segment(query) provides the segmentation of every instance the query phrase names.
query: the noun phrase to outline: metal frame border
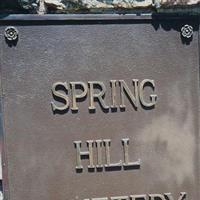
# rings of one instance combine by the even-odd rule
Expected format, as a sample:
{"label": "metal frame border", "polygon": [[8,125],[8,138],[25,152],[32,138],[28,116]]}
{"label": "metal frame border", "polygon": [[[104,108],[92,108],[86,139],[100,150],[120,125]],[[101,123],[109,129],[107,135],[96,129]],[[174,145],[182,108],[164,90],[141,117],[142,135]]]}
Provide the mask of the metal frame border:
{"label": "metal frame border", "polygon": [[43,15],[33,14],[14,14],[8,15],[4,14],[0,14],[0,23],[4,21],[10,22],[13,21],[44,21],[42,22],[49,21],[96,21],[100,20],[104,21],[117,20],[156,20],[170,20],[187,19],[191,19],[196,20],[200,18],[200,16],[196,15],[184,14],[170,14],[148,13],[145,13],[141,14],[47,14]]}

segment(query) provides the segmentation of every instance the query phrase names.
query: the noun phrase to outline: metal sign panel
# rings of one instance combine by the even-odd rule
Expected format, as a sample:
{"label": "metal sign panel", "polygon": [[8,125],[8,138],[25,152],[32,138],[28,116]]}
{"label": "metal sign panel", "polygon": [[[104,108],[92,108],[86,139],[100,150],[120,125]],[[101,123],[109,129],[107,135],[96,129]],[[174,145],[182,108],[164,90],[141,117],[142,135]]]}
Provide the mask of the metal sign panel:
{"label": "metal sign panel", "polygon": [[131,15],[92,15],[46,16],[19,16],[9,17],[1,19],[0,37],[1,41],[1,84],[2,116],[4,139],[4,187],[6,199],[15,200],[114,200],[199,200],[199,116],[198,112],[199,82],[198,20],[192,18],[179,17],[167,18],[138,17]]}

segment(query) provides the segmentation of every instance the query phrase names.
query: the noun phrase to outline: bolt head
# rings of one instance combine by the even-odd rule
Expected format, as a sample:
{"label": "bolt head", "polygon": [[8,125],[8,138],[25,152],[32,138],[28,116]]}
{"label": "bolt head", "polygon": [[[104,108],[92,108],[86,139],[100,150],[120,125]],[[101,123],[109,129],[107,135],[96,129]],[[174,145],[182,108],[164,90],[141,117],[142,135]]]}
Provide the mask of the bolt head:
{"label": "bolt head", "polygon": [[185,25],[181,28],[181,33],[183,37],[188,39],[192,37],[193,33],[193,27],[190,25],[187,24]]}
{"label": "bolt head", "polygon": [[12,41],[17,40],[18,36],[18,31],[15,27],[11,26],[10,26],[6,28],[4,34],[4,35],[7,40]]}

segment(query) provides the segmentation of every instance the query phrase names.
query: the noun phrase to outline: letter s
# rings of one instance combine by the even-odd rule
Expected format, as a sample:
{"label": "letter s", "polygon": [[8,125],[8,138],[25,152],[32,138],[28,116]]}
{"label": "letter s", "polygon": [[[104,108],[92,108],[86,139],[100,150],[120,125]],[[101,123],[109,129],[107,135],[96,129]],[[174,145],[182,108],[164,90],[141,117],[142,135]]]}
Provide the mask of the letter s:
{"label": "letter s", "polygon": [[57,90],[59,87],[64,88],[59,90],[63,90],[63,89],[67,91],[68,91],[68,87],[67,82],[57,82],[53,84],[52,87],[52,92],[53,96],[56,96],[54,97],[61,99],[59,100],[65,104],[62,106],[58,106],[53,102],[51,102],[52,107],[53,111],[57,110],[62,111],[66,110],[69,106],[69,99],[67,95],[61,92],[57,91]]}

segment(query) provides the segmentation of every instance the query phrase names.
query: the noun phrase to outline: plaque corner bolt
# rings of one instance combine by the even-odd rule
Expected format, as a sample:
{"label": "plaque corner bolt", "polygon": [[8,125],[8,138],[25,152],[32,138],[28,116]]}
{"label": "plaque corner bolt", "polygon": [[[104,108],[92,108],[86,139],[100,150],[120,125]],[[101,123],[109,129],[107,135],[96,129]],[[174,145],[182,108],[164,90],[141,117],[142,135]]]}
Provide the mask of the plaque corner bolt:
{"label": "plaque corner bolt", "polygon": [[191,25],[187,24],[185,24],[185,25],[181,27],[181,34],[183,38],[190,39],[193,35],[193,31],[194,33],[193,28]]}
{"label": "plaque corner bolt", "polygon": [[4,35],[7,40],[10,41],[16,41],[18,38],[19,32],[16,27],[12,26],[8,26],[8,28],[7,26],[4,32]]}

